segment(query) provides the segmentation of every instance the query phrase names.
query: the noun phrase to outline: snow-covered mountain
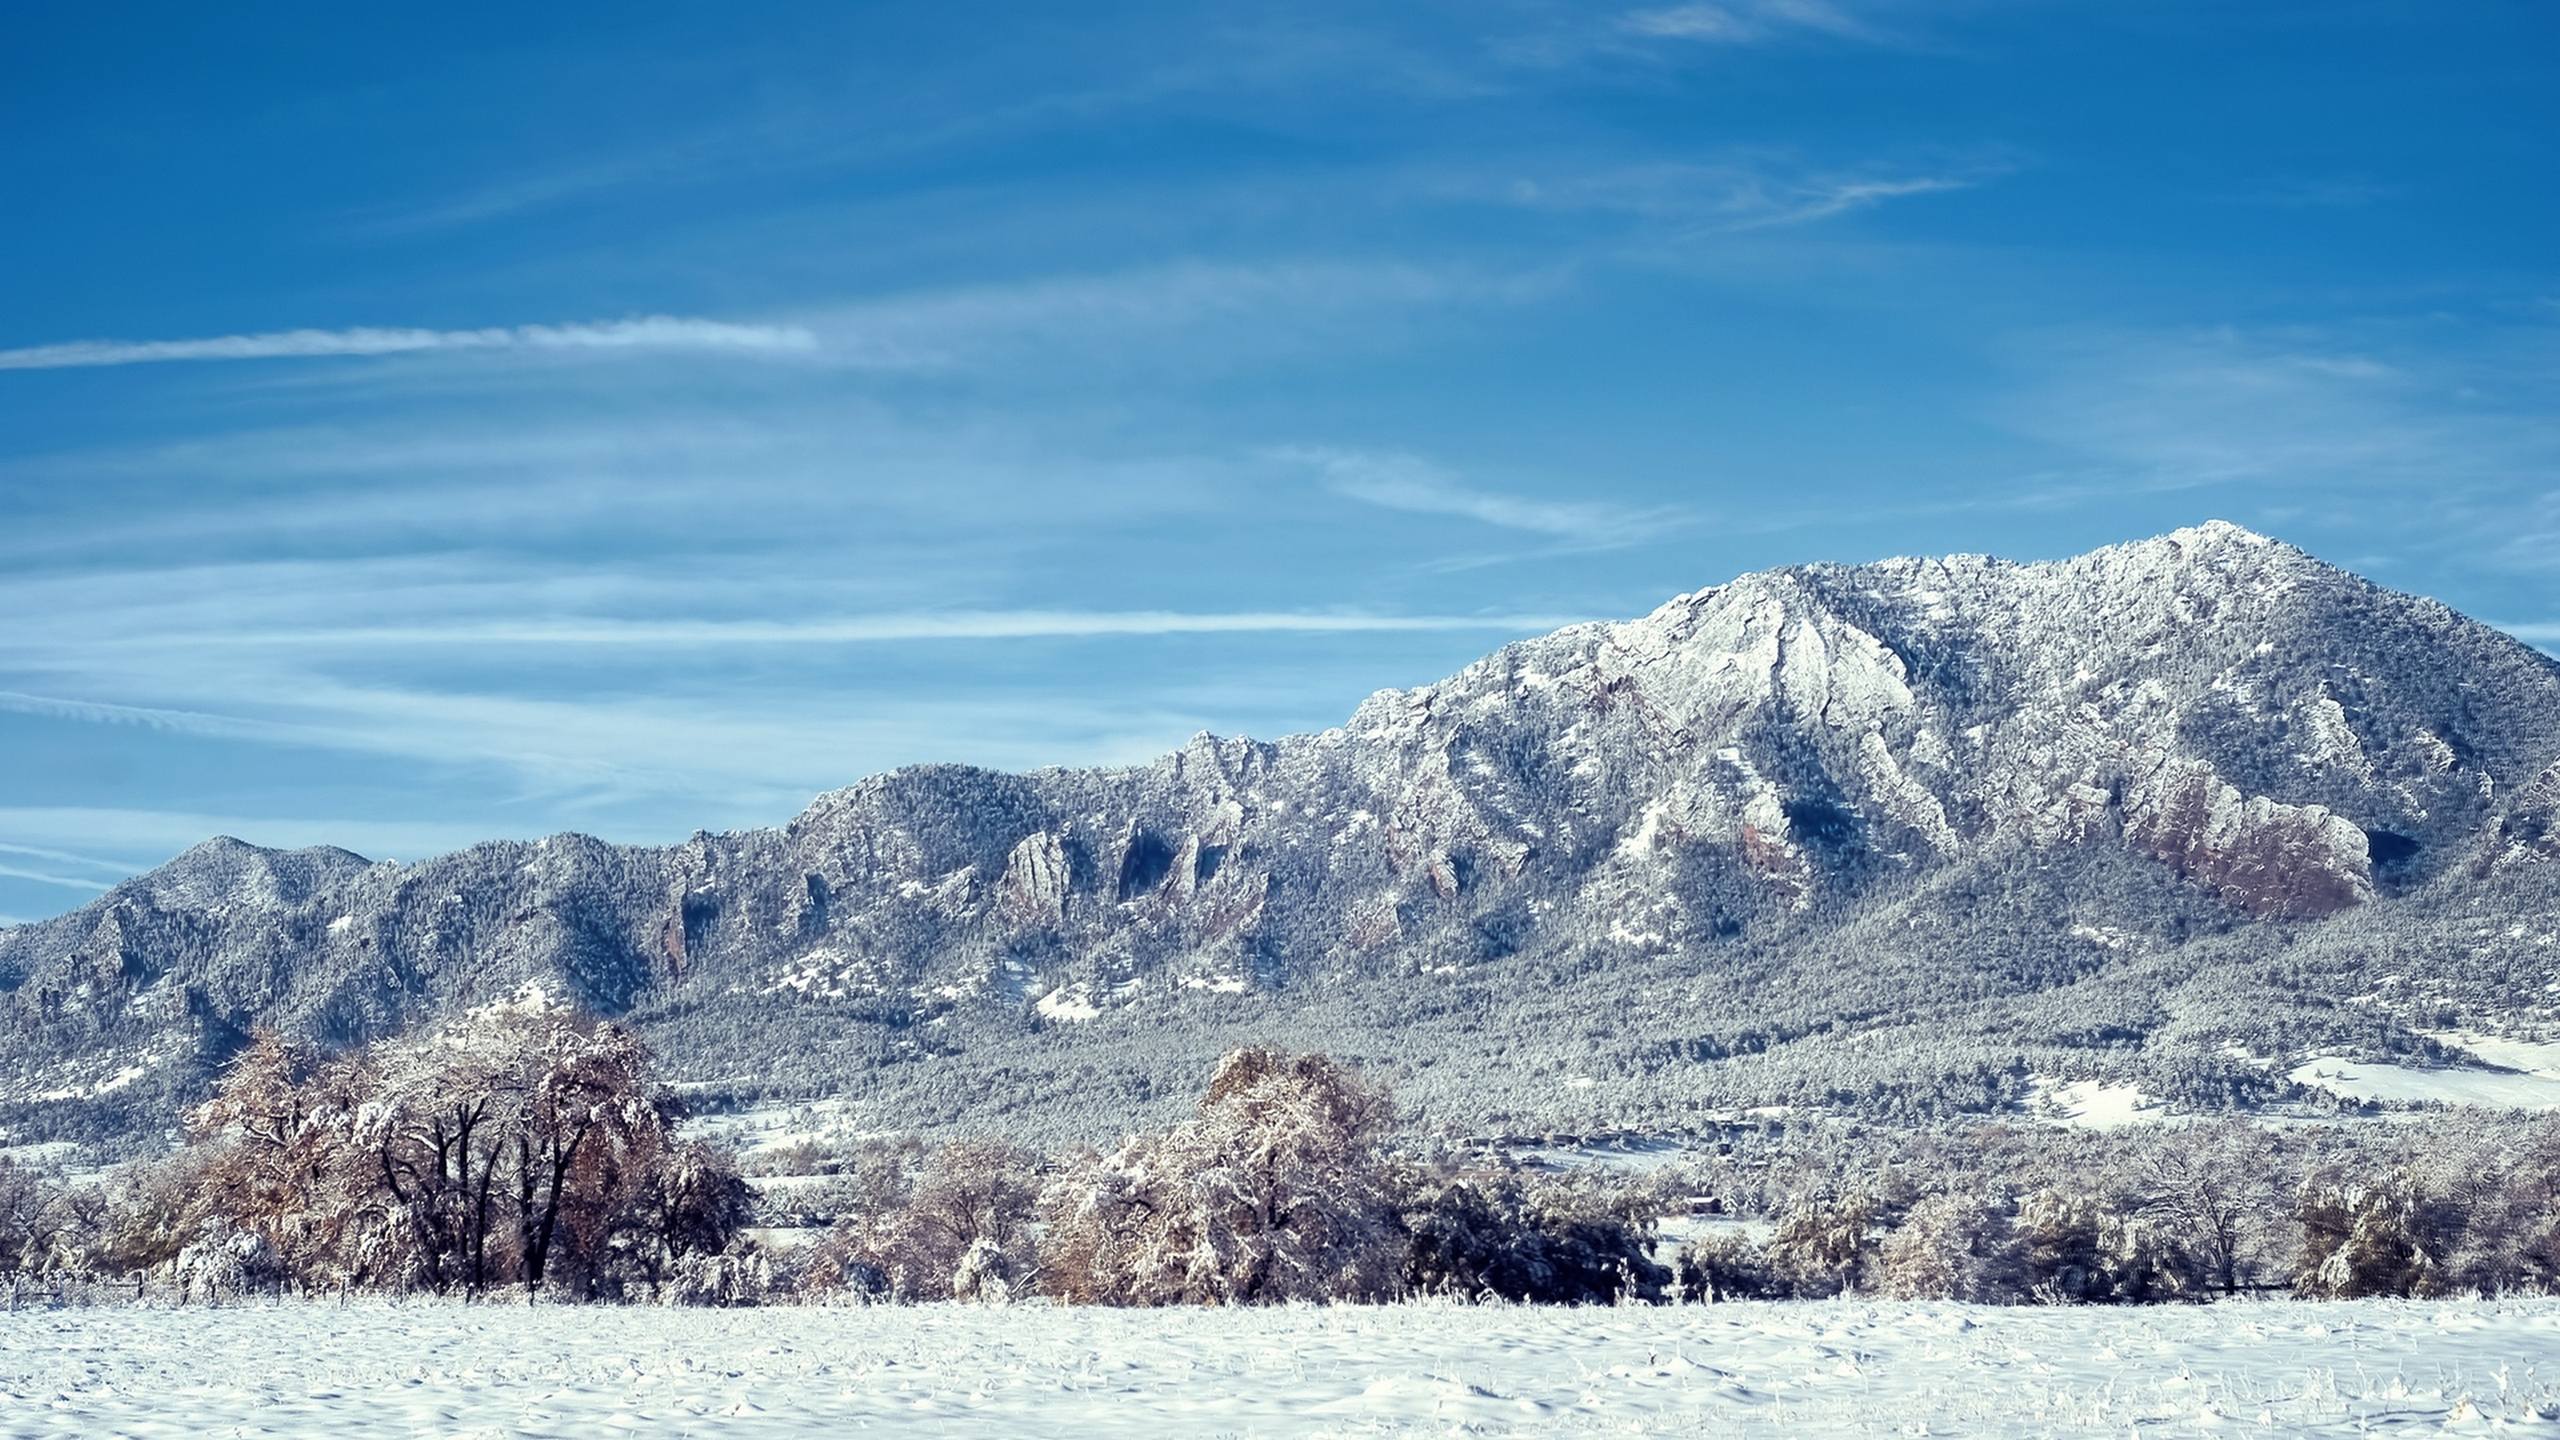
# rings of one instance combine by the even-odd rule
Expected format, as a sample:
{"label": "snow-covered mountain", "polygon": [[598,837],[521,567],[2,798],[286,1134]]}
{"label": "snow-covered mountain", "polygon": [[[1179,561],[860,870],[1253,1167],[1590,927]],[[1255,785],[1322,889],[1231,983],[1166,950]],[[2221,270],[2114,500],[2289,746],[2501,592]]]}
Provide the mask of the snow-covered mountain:
{"label": "snow-covered mountain", "polygon": [[488,844],[412,865],[211,840],[68,916],[0,932],[0,1114],[25,1134],[164,1118],[258,1022],[343,1045],[538,981],[642,1026],[681,1072],[740,1093],[855,1093],[890,1123],[1072,1113],[1100,1129],[1190,1083],[1198,1056],[1244,1034],[1292,1036],[1401,1067],[1420,1106],[1468,1122],[1635,1119],[1647,1111],[1803,1098],[1917,1114],[2004,1104],[2051,1075],[2128,1075],[2193,1104],[2253,1092],[2287,1049],[2424,1047],[2424,1023],[2531,1023],[2560,972],[2560,665],[2438,603],[2389,592],[2283,544],[2219,522],[2046,565],[1968,557],[1777,569],[1679,597],[1637,621],[1582,625],[1509,646],[1440,683],[1373,695],[1339,729],[1273,741],[1200,737],[1145,768],[1006,775],[956,767],[908,768],[826,795],[782,827],[629,848],[578,836]]}

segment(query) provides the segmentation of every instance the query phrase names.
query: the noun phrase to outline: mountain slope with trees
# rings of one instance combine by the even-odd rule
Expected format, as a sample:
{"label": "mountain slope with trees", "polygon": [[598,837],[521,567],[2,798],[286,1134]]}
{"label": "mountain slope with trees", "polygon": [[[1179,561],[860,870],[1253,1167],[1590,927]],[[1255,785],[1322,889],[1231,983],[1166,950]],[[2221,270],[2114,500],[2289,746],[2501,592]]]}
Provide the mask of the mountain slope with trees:
{"label": "mountain slope with trees", "polygon": [[2560,966],[2560,665],[2488,627],[2219,522],[2050,564],[1961,557],[1778,569],[1677,598],[1637,621],[1587,624],[1509,646],[1438,684],[1375,694],[1339,729],[1273,741],[1201,737],[1147,767],[1008,775],[941,765],[900,770],[827,795],[782,827],[631,848],[580,836],[488,844],[410,865],[212,840],[64,917],[0,931],[0,1122],[19,1137],[161,1133],[259,1026],[326,1052],[541,986],[633,1028],[706,1103],[849,1094],[877,1126],[1103,1138],[1179,1109],[1192,1077],[1244,1039],[1321,1049],[1391,1071],[1416,1118],[1461,1130],[1673,1126],[1750,1105],[1813,1105],[1899,1121],[2016,1108],[2049,1083],[2099,1077],[2195,1109],[2285,1099],[2287,1060],[2312,1053],[2442,1059],[2431,1030],[2545,1026]]}

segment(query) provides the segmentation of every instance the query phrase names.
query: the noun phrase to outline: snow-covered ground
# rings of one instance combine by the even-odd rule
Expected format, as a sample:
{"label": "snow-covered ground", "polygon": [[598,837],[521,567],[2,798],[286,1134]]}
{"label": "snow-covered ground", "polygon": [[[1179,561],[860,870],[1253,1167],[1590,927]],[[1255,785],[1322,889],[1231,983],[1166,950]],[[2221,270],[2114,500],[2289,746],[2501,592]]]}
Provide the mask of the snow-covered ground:
{"label": "snow-covered ground", "polygon": [[2030,1081],[2031,1095],[2028,1107],[2031,1115],[2080,1128],[2108,1130],[2166,1118],[2166,1108],[2133,1085],[2087,1080],[2064,1082],[2038,1076]]}
{"label": "snow-covered ground", "polygon": [[2560,1110],[2560,1044],[2504,1038],[2466,1031],[2440,1031],[2431,1037],[2472,1056],[2481,1065],[2428,1067],[2352,1061],[2334,1057],[2313,1057],[2289,1073],[2297,1082],[2353,1098],[2393,1104],[2464,1105],[2498,1109]]}
{"label": "snow-covered ground", "polygon": [[690,1311],[359,1304],[172,1310],[109,1308],[0,1314],[0,1433],[11,1436],[658,1435],[947,1435],[1298,1436],[1427,1433],[2110,1435],[2440,1433],[2560,1423],[2560,1304],[2250,1303],[2207,1308],[2005,1309],[1841,1302],[1582,1311],[1414,1306],[1227,1312],[1133,1312],[1050,1308]]}
{"label": "snow-covered ground", "polygon": [[694,1117],[683,1124],[683,1136],[715,1141],[749,1155],[804,1143],[823,1145],[846,1145],[878,1132],[865,1131],[854,1120],[852,1102],[841,1097],[761,1105],[738,1110]]}
{"label": "snow-covered ground", "polygon": [[2396,1105],[2444,1105],[2519,1110],[2560,1110],[2560,1078],[2465,1067],[2425,1067],[2321,1057],[2294,1068],[2289,1077],[2300,1083],[2350,1098]]}

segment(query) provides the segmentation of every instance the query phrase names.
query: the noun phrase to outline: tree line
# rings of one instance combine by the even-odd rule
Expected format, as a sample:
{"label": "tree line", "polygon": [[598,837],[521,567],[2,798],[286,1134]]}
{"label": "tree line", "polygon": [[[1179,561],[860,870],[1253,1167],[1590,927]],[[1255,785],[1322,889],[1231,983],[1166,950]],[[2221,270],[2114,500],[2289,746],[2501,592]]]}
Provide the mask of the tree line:
{"label": "tree line", "polygon": [[681,1135],[682,1105],[632,1033],[530,993],[431,1031],[327,1059],[262,1033],[227,1067],[175,1156],[84,1186],[0,1162],[0,1275],[60,1283],[75,1277],[181,1298],[362,1292],[718,1303],[1047,1300],[1096,1305],[1247,1305],[1439,1296],[1564,1305],[1863,1295],[1986,1302],[2154,1303],[2274,1291],[2321,1297],[2546,1293],[2560,1286],[2560,1120],[2268,1129],[2237,1120],[2096,1136],[2005,1124],[1930,1133],[1827,1123],[1765,1126],[1643,1176],[1604,1167],[1543,1171],[1490,1152],[1421,1149],[1384,1086],[1328,1056],[1257,1045],[1226,1054],[1186,1116],[1112,1145],[1044,1153],[998,1140],[875,1139],[794,1157],[788,1169],[834,1173],[772,1187],[760,1207],[821,1212],[821,1224],[759,1228],[757,1196],[726,1147]]}

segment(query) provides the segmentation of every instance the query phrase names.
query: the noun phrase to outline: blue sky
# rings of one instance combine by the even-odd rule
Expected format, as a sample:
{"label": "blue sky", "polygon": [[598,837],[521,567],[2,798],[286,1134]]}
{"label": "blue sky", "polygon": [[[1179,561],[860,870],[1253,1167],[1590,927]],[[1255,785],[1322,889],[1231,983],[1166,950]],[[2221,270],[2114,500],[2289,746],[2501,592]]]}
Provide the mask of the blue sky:
{"label": "blue sky", "polygon": [[2045,558],[2222,515],[2560,645],[2560,11],[2546,4],[1677,0],[1664,4],[1074,6],[10,6],[0,58],[0,284],[0,917],[48,915],[212,832],[406,858],[485,837],[577,829],[637,841],[782,820],[818,791],[915,760],[1028,765],[1141,760],[1199,729],[1269,735],[1335,723],[1370,689],[1428,681],[1521,632],[1614,615],[1768,564],[1963,550]]}

